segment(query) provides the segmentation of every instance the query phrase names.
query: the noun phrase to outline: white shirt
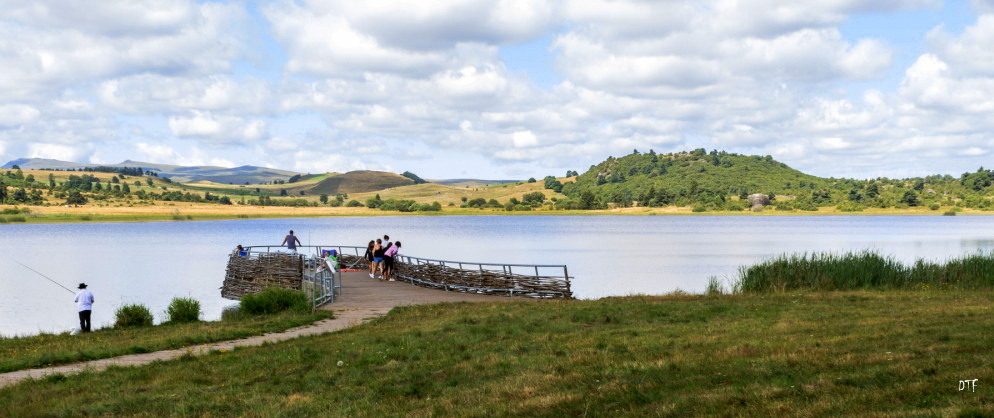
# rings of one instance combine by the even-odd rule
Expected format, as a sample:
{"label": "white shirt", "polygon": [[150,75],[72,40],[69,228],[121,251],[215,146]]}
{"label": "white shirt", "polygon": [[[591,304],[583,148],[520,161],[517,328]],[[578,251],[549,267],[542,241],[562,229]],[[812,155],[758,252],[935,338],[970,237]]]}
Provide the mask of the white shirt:
{"label": "white shirt", "polygon": [[87,289],[82,289],[76,294],[75,301],[78,306],[78,311],[83,311],[92,310],[92,305],[94,301],[94,297],[92,293]]}

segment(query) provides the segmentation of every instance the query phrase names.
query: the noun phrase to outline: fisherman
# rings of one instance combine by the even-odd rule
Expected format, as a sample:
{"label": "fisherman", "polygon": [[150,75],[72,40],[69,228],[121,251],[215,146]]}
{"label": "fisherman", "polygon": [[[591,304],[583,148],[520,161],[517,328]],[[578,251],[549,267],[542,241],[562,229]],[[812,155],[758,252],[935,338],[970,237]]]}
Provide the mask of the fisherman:
{"label": "fisherman", "polygon": [[92,305],[94,302],[94,296],[87,288],[86,283],[80,283],[78,286],[79,292],[76,293],[75,297],[75,301],[77,304],[80,323],[80,332],[91,332],[91,321]]}
{"label": "fisherman", "polygon": [[298,238],[294,235],[294,231],[290,229],[289,233],[281,244],[281,246],[286,245],[288,249],[288,251],[292,253],[296,253],[296,248],[298,245],[302,245]]}

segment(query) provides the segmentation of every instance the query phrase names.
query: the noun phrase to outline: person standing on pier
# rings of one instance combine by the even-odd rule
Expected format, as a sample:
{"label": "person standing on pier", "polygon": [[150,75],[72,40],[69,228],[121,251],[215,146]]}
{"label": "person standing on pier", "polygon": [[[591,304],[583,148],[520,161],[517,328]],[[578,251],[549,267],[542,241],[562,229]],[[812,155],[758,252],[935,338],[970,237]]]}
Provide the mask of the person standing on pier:
{"label": "person standing on pier", "polygon": [[373,278],[375,270],[375,264],[373,263],[374,257],[373,253],[375,245],[375,240],[371,240],[368,244],[366,251],[363,257],[369,265],[369,272],[370,278]]}
{"label": "person standing on pier", "polygon": [[398,253],[402,243],[398,241],[385,250],[384,255],[384,269],[383,277],[389,281],[395,281],[393,274],[394,260]]}
{"label": "person standing on pier", "polygon": [[370,276],[372,278],[376,278],[377,268],[382,264],[383,260],[383,255],[385,251],[384,247],[382,245],[382,239],[377,239],[373,249],[373,259]]}
{"label": "person standing on pier", "polygon": [[288,235],[285,238],[281,244],[281,246],[286,245],[288,249],[288,251],[292,253],[296,253],[296,247],[301,244],[298,238],[294,235],[294,231],[290,230]]}
{"label": "person standing on pier", "polygon": [[80,332],[91,332],[91,321],[92,305],[94,302],[94,296],[87,288],[86,283],[80,283],[78,286],[79,291],[76,295],[74,300],[77,304],[80,323]]}

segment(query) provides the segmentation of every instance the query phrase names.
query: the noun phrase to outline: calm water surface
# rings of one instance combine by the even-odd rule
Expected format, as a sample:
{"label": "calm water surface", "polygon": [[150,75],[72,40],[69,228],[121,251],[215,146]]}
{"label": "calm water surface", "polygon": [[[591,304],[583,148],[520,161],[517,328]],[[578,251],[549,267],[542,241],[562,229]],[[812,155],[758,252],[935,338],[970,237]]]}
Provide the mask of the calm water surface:
{"label": "calm water surface", "polygon": [[19,335],[68,330],[77,325],[73,295],[13,262],[21,262],[73,289],[80,281],[88,283],[96,298],[92,322],[100,327],[112,324],[114,308],[126,303],[144,303],[161,320],[168,302],[177,295],[201,300],[206,319],[218,319],[222,308],[233,303],[219,297],[228,252],[236,245],[278,244],[288,229],[294,229],[304,244],[364,245],[370,239],[387,233],[404,243],[402,254],[453,260],[533,264],[567,264],[574,278],[573,289],[578,298],[594,298],[617,295],[666,293],[678,289],[702,292],[709,276],[731,277],[738,268],[786,252],[874,249],[907,262],[917,258],[940,259],[994,249],[994,217],[830,216],[723,217],[703,216],[614,217],[608,216],[479,216],[471,217],[400,217],[248,220],[233,221],[41,225],[0,225],[0,335]]}

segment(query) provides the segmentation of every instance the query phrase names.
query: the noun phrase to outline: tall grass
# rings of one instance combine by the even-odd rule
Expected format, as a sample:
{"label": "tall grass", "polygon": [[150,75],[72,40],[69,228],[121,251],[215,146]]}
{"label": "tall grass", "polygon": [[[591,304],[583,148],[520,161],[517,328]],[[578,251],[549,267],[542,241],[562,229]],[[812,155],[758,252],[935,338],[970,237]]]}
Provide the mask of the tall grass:
{"label": "tall grass", "polygon": [[994,253],[970,255],[940,263],[920,259],[910,266],[904,265],[891,256],[883,256],[873,251],[839,253],[785,254],[752,266],[740,268],[737,280],[732,287],[739,292],[781,292],[791,290],[816,290],[820,291],[882,289],[918,289],[941,288],[994,289]]}

